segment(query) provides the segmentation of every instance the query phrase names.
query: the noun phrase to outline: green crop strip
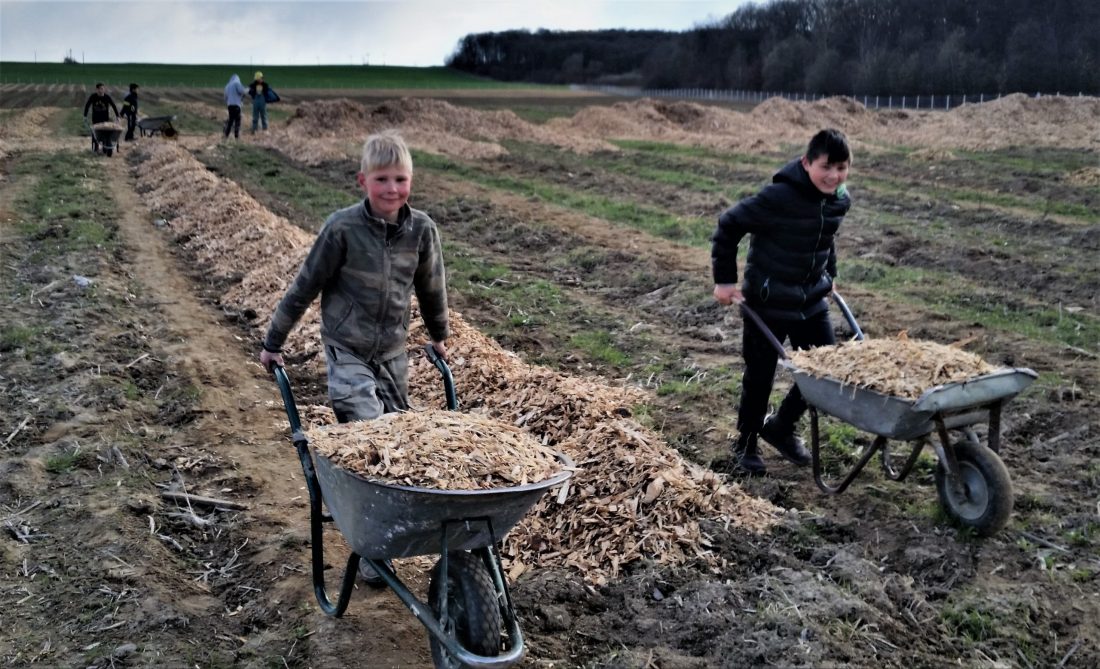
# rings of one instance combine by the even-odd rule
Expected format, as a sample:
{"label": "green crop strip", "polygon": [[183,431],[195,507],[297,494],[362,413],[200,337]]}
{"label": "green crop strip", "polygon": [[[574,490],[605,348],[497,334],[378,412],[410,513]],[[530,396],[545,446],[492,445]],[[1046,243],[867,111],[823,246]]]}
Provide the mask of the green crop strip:
{"label": "green crop strip", "polygon": [[1100,340],[1100,321],[1082,313],[1071,313],[1046,306],[1013,305],[1004,301],[1005,294],[983,290],[958,276],[935,271],[893,267],[871,261],[853,260],[845,264],[845,280],[870,290],[891,295],[929,311],[950,317],[954,320],[979,322],[989,328],[1016,333],[1041,342],[1079,347],[1089,350],[1096,349]]}
{"label": "green crop strip", "polygon": [[113,89],[124,90],[131,81],[148,88],[173,87],[223,88],[233,73],[239,74],[243,82],[248,83],[256,70],[262,70],[267,81],[277,90],[288,88],[387,89],[404,88],[427,89],[457,88],[466,89],[558,89],[562,87],[540,86],[497,82],[443,67],[412,67],[365,65],[281,66],[260,66],[240,64],[206,65],[179,65],[128,63],[67,65],[59,63],[32,63],[5,61],[0,64],[0,83],[86,84],[90,92],[96,82],[104,82]]}
{"label": "green crop strip", "polygon": [[631,140],[611,139],[610,143],[622,149],[631,151],[639,154],[688,159],[692,164],[696,164],[699,159],[709,160],[726,164],[735,164],[750,165],[762,168],[774,168],[786,161],[785,154],[773,156],[726,152],[718,151],[705,147],[638,140]]}
{"label": "green crop strip", "polygon": [[18,208],[27,214],[16,227],[22,234],[38,241],[38,253],[49,255],[100,247],[113,247],[117,244],[114,204],[101,181],[87,175],[96,173],[96,161],[120,159],[94,155],[89,152],[61,152],[53,154],[32,154],[19,161],[15,169],[17,175],[33,175],[37,177],[32,188],[21,196],[17,203]]}
{"label": "green crop strip", "polygon": [[482,169],[433,154],[414,152],[416,166],[420,169],[437,170],[452,178],[461,178],[490,187],[538,198],[544,201],[602,219],[614,224],[624,225],[669,239],[699,246],[709,243],[709,238],[713,231],[713,222],[706,220],[676,217],[644,205],[585,193],[543,182],[489,173]]}
{"label": "green crop strip", "polygon": [[[736,179],[723,179],[710,176],[700,164],[677,160],[670,161],[654,160],[654,156],[645,154],[599,152],[585,155],[567,154],[560,150],[549,149],[543,145],[515,142],[503,142],[511,153],[539,162],[544,161],[548,155],[558,159],[560,163],[569,164],[571,172],[582,171],[586,168],[595,173],[614,173],[649,182],[668,185],[689,191],[721,194],[731,198],[737,196],[739,191],[731,187],[731,183],[739,184],[745,180],[746,175],[740,174]],[[761,173],[749,176],[754,182],[764,180],[765,175]]]}
{"label": "green crop strip", "polygon": [[216,155],[196,154],[200,160],[226,177],[238,182],[248,190],[261,189],[277,200],[284,202],[315,222],[316,229],[332,213],[338,209],[352,205],[358,201],[353,180],[346,189],[335,188],[313,177],[287,161],[281,155],[253,145],[230,142],[222,145]]}

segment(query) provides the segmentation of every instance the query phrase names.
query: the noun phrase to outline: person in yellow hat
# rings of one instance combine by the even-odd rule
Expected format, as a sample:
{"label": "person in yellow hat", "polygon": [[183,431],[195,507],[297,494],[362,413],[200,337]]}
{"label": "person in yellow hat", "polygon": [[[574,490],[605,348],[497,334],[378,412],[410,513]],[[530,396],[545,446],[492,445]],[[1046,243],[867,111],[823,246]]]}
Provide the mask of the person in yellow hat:
{"label": "person in yellow hat", "polygon": [[255,133],[260,125],[265,132],[268,128],[268,118],[266,106],[269,99],[269,86],[264,80],[264,76],[262,71],[256,71],[254,77],[254,79],[249,86],[249,94],[252,99],[252,118],[251,133]]}

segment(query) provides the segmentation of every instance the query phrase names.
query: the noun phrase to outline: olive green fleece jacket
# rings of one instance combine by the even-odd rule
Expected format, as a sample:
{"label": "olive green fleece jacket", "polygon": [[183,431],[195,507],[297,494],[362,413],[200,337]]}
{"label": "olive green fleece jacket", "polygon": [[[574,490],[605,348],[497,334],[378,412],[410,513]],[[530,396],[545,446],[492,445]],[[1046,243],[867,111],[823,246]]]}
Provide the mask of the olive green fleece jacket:
{"label": "olive green fleece jacket", "polygon": [[290,332],[317,296],[321,295],[322,341],[349,350],[365,361],[385,361],[404,353],[409,324],[411,294],[415,291],[423,318],[433,341],[444,341],[449,335],[445,274],[439,234],[434,221],[425,213],[405,205],[399,213],[398,223],[387,239],[386,221],[370,214],[368,203],[364,202],[335,212],[327,219],[294,281],[274,312],[263,346],[273,352],[280,351]]}

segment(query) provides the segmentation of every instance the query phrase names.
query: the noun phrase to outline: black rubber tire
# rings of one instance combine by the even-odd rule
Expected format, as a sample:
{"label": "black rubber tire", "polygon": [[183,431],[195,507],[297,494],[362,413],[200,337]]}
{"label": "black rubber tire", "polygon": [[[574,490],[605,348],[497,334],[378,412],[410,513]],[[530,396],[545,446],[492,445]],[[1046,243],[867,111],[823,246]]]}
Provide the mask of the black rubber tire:
{"label": "black rubber tire", "polygon": [[111,148],[105,148],[104,151],[105,155],[109,157],[113,155],[113,149]]}
{"label": "black rubber tire", "polygon": [[946,513],[959,525],[972,529],[980,536],[987,537],[999,532],[1007,523],[1014,504],[1014,495],[1009,474],[1004,464],[998,455],[982,444],[976,444],[963,440],[953,446],[963,481],[964,495],[960,496],[950,490],[947,484],[947,472],[941,461],[935,470],[935,481],[941,505]]}
{"label": "black rubber tire", "polygon": [[[474,654],[490,657],[498,656],[501,646],[501,631],[502,617],[496,591],[490,573],[479,556],[469,552],[461,551],[448,554],[448,618],[438,620],[445,631],[453,633],[460,645]],[[466,666],[450,655],[443,644],[431,636],[430,642],[433,661],[436,667],[450,669]],[[438,618],[441,609],[440,592],[442,575],[441,562],[437,562],[431,573],[428,598],[429,606]]]}

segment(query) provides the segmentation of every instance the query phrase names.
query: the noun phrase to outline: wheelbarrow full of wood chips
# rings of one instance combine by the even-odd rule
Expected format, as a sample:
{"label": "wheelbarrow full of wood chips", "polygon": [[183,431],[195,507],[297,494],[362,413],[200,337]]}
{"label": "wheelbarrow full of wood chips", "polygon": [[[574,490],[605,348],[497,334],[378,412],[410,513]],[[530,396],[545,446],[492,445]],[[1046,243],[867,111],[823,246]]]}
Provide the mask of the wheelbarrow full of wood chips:
{"label": "wheelbarrow full of wood chips", "polygon": [[[311,516],[312,579],[318,604],[326,614],[337,617],[344,613],[353,590],[360,562],[365,561],[378,575],[427,629],[434,663],[438,667],[471,667],[500,668],[513,666],[524,655],[524,641],[504,574],[498,547],[504,536],[546,492],[570,479],[572,463],[559,454],[564,469],[548,479],[526,485],[480,490],[443,490],[373,481],[340,467],[309,446],[284,368],[273,368],[278,383],[309,492]],[[334,522],[351,550],[335,603],[329,598],[324,576],[323,528],[326,522]],[[440,555],[430,574],[428,601],[423,603],[403,584],[389,564],[389,559],[432,554]],[[456,410],[457,403],[451,371],[429,343],[424,350],[443,378],[449,410]]]}
{"label": "wheelbarrow full of wood chips", "polygon": [[[875,454],[879,452],[884,473],[890,480],[902,481],[909,475],[925,445],[930,443],[939,458],[934,477],[940,503],[949,517],[981,536],[990,536],[1006,526],[1015,500],[1008,472],[999,455],[1002,411],[1006,403],[1029,386],[1038,376],[1028,368],[1004,368],[924,389],[916,398],[896,396],[799,368],[757,314],[744,303],[742,309],[779,352],[780,364],[790,371],[807,404],[810,416],[812,467],[816,484],[825,493],[838,494],[847,488]],[[819,417],[823,413],[876,436],[870,445],[836,486],[823,480]],[[910,442],[912,448],[900,470],[893,466],[889,446],[890,439]],[[863,341],[863,334],[850,309],[839,294],[832,295],[854,334],[853,339]],[[987,423],[987,444],[982,444],[974,426]]]}

